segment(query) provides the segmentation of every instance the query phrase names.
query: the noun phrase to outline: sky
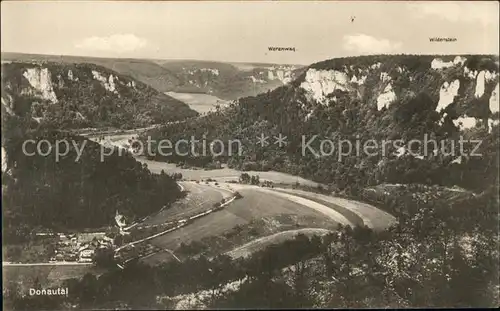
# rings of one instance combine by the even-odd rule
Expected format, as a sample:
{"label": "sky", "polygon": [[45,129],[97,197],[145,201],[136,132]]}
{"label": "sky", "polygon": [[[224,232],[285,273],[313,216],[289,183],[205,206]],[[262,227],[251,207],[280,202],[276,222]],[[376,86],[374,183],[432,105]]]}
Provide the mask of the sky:
{"label": "sky", "polygon": [[[214,60],[219,61],[306,64],[336,57],[379,54],[499,54],[499,3],[495,1],[481,2],[423,1],[415,2],[393,1],[389,2],[367,1],[354,2],[326,1],[252,1],[245,2],[209,1],[205,2],[113,1],[1,1],[1,52],[16,52],[61,55],[132,58]],[[268,47],[291,47],[296,51],[269,51]],[[429,42],[433,37],[453,38],[457,41]]]}

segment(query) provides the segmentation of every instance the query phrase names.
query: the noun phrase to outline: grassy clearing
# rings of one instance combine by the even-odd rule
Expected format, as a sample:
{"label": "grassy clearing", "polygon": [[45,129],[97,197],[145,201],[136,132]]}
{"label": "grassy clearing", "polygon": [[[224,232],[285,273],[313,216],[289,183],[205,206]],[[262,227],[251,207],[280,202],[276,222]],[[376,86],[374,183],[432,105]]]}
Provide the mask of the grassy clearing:
{"label": "grassy clearing", "polygon": [[[210,254],[214,254],[229,250],[237,246],[248,242],[253,239],[281,231],[307,227],[335,229],[339,224],[321,213],[289,200],[269,193],[263,193],[252,188],[238,190],[244,198],[236,200],[224,209],[204,217],[183,228],[151,240],[150,243],[158,247],[176,251],[183,245],[195,242],[205,241],[207,245],[206,249]],[[150,256],[150,262],[156,262],[161,255]],[[241,232],[236,232],[233,230],[241,230]],[[222,239],[212,238],[218,236]],[[165,255],[170,259],[169,253]]]}
{"label": "grassy clearing", "polygon": [[362,220],[364,225],[374,229],[384,229],[396,222],[395,217],[369,204],[357,201],[341,198],[312,193],[300,190],[279,189],[278,191],[292,194],[297,196],[303,196],[309,199],[313,199],[322,202],[329,203],[329,207],[335,208],[346,217],[352,218],[353,220],[360,219]]}
{"label": "grassy clearing", "polygon": [[253,220],[247,224],[240,224],[217,235],[208,235],[200,239],[189,242],[182,242],[177,249],[158,253],[143,259],[143,262],[154,265],[173,260],[172,251],[181,260],[202,255],[212,257],[235,249],[252,241],[281,232],[295,230],[316,230],[335,230],[338,224],[332,222],[328,219],[319,220],[313,216],[300,216],[288,214],[275,215],[275,216],[262,218]]}
{"label": "grassy clearing", "polygon": [[184,179],[189,180],[204,180],[209,178],[214,179],[220,182],[225,182],[233,180],[238,180],[242,173],[246,173],[250,175],[258,175],[261,182],[266,181],[270,181],[274,183],[293,184],[300,183],[298,184],[313,187],[318,187],[318,183],[296,176],[284,173],[271,171],[264,172],[262,171],[242,171],[226,168],[210,170],[198,169],[184,169],[180,167],[176,167],[176,164],[163,162],[153,161],[142,158],[137,158],[138,161],[145,163],[152,172],[159,173],[163,170],[168,174],[181,173]]}
{"label": "grassy clearing", "polygon": [[316,194],[299,192],[300,191],[294,190],[288,191],[283,189],[275,188],[272,190],[285,193],[292,193],[297,196],[313,201],[331,208],[335,210],[343,215],[350,221],[357,226],[364,226],[364,221],[360,216],[353,212],[345,208],[331,202],[330,202],[320,195]]}
{"label": "grassy clearing", "polygon": [[213,207],[213,204],[219,202],[224,198],[224,194],[228,192],[223,193],[223,190],[219,190],[204,184],[188,183],[186,182],[182,184],[189,193],[186,198],[184,198],[179,201],[174,203],[168,208],[162,211],[153,217],[148,218],[142,225],[154,225],[172,221],[188,217],[207,210]]}

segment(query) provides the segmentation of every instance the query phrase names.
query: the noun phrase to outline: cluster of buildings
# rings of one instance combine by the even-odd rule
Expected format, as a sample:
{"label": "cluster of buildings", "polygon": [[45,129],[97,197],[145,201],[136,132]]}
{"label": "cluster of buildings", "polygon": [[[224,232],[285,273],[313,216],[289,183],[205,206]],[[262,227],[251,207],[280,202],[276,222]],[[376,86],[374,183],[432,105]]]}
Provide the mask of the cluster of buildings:
{"label": "cluster of buildings", "polygon": [[107,236],[105,232],[98,232],[94,233],[83,233],[65,234],[61,233],[57,234],[59,239],[56,245],[55,253],[51,260],[52,261],[63,261],[86,262],[92,262],[96,250],[100,248],[109,248],[113,246],[113,239]]}

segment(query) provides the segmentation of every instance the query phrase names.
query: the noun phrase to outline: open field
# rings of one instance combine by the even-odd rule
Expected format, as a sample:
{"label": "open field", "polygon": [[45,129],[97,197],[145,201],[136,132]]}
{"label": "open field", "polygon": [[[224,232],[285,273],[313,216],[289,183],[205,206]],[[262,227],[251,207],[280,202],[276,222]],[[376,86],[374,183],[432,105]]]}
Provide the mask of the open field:
{"label": "open field", "polygon": [[198,180],[211,178],[221,182],[234,180],[238,180],[242,173],[246,173],[250,175],[258,175],[261,181],[270,181],[276,183],[294,184],[298,181],[301,185],[305,185],[313,187],[317,187],[319,184],[315,182],[296,176],[284,173],[272,171],[262,172],[264,171],[242,171],[226,168],[210,170],[198,169],[183,169],[172,163],[161,162],[153,161],[142,158],[137,158],[138,161],[147,164],[148,168],[154,173],[160,173],[163,169],[167,174],[181,173],[184,179]]}
{"label": "open field", "polygon": [[306,228],[304,229],[292,230],[281,232],[268,236],[256,239],[239,247],[238,247],[231,251],[226,253],[228,255],[234,259],[242,257],[246,257],[258,251],[262,250],[271,245],[275,244],[279,244],[291,239],[300,234],[303,234],[309,237],[316,235],[321,236],[329,233],[330,231],[325,229],[315,228]]}
{"label": "open field", "polygon": [[101,135],[89,136],[87,137],[88,139],[101,144],[102,145],[110,148],[114,146],[128,150],[130,150],[130,144],[129,140],[131,140],[136,137],[137,137],[137,133],[127,133],[129,134],[110,135],[112,136]]}
{"label": "open field", "polygon": [[275,189],[280,192],[289,193],[295,195],[299,195],[319,202],[327,204],[341,213],[348,213],[345,217],[352,217],[352,213],[360,218],[367,227],[374,229],[384,229],[388,227],[396,221],[395,217],[371,205],[362,202],[335,197],[328,196],[310,192],[294,189],[295,190],[287,189]]}
{"label": "open field", "polygon": [[301,205],[304,208],[308,208],[322,214],[330,218],[336,222],[345,225],[354,226],[354,224],[342,214],[337,211],[326,206],[309,199],[302,197],[294,195],[293,190],[289,192],[272,190],[256,186],[243,185],[239,184],[235,184],[230,186],[239,191],[241,190],[250,188],[254,190],[263,194],[267,194],[280,197],[291,202],[294,202]]}
{"label": "open field", "polygon": [[[255,219],[285,214],[291,214],[301,216],[311,216],[319,222],[323,222],[325,217],[323,214],[317,211],[303,206],[286,198],[275,195],[271,193],[264,193],[249,187],[249,189],[238,189],[243,198],[236,200],[224,209],[204,217],[183,228],[152,240],[151,243],[156,246],[175,250],[182,242],[187,243],[213,235],[218,235],[238,225],[243,225],[248,223]],[[338,224],[333,219],[330,223],[334,227]],[[314,221],[309,226],[314,227]]]}
{"label": "open field", "polygon": [[295,214],[279,214],[267,217],[256,218],[246,224],[240,224],[217,235],[208,235],[202,238],[183,245],[175,250],[175,259],[172,251],[168,249],[149,256],[144,257],[141,261],[151,265],[157,265],[174,259],[180,261],[203,254],[205,256],[212,258],[216,256],[230,251],[254,240],[285,231],[305,229],[326,228],[330,230],[335,230],[338,226],[327,218],[319,219],[315,216],[310,215],[306,216],[299,216]]}
{"label": "open field", "polygon": [[341,214],[353,224],[356,226],[363,226],[366,224],[363,220],[359,215],[347,208],[334,204],[328,200],[329,196],[321,195],[322,194],[316,195],[312,195],[313,193],[305,191],[301,192],[296,189],[287,189],[275,188],[272,190],[279,192],[291,194],[295,196],[301,197],[318,203],[328,207],[336,211]]}
{"label": "open field", "polygon": [[[149,160],[143,157],[136,157],[136,160],[147,165],[150,171],[159,174],[163,170],[168,174],[181,173],[184,180],[199,180],[211,178],[220,182],[237,181],[242,173],[259,176],[260,181],[269,181],[280,184],[294,184],[298,183],[302,185],[311,187],[326,186],[304,178],[284,173],[272,171],[241,171],[229,168],[225,168],[210,170],[199,169],[191,168],[187,169],[179,167],[174,163],[161,162]],[[138,136],[138,131],[130,131],[132,132],[108,135],[104,135],[110,143],[117,146],[121,146],[128,143],[128,139]],[[89,135],[88,137],[94,141],[98,141],[100,136],[101,135]]]}
{"label": "open field", "polygon": [[[338,224],[353,226],[365,225],[374,229],[386,228],[396,221],[393,216],[365,203],[295,189],[267,188],[252,185],[221,183],[218,187],[239,192],[244,198],[235,201],[223,210],[214,213],[200,219],[185,227],[149,241],[155,246],[176,252],[182,243],[187,244],[195,241],[200,242],[209,249],[214,248],[218,251],[226,252],[248,244],[248,248],[242,248],[241,254],[246,254],[254,249],[261,249],[270,244],[279,243],[293,236],[292,232],[299,230],[306,232],[329,229],[334,230]],[[157,263],[166,260],[171,260],[173,255],[160,253],[151,256],[148,261]],[[284,219],[291,216],[295,217],[297,224],[296,230],[288,224],[281,224],[279,218]],[[255,235],[249,234],[245,228],[242,232],[247,236],[242,238],[240,233],[234,233],[236,227],[244,228],[249,227]],[[255,225],[256,221],[266,220],[264,225]],[[291,233],[281,235],[277,233],[287,230]],[[211,249],[207,254],[215,255]],[[300,226],[297,219],[301,217]],[[269,235],[267,240],[264,235]]]}
{"label": "open field", "polygon": [[167,209],[163,210],[156,215],[147,219],[140,225],[152,225],[159,224],[195,215],[212,208],[214,203],[218,203],[223,199],[231,196],[231,193],[227,190],[211,185],[207,185],[203,183],[198,184],[194,182],[181,182],[181,185],[189,192],[186,198],[180,200]]}
{"label": "open field", "polygon": [[220,105],[222,109],[223,105],[227,105],[228,101],[224,100],[212,95],[200,93],[187,93],[169,92],[164,93],[170,96],[187,104],[192,109],[200,113],[206,113],[210,111],[214,111],[216,106],[216,105]]}

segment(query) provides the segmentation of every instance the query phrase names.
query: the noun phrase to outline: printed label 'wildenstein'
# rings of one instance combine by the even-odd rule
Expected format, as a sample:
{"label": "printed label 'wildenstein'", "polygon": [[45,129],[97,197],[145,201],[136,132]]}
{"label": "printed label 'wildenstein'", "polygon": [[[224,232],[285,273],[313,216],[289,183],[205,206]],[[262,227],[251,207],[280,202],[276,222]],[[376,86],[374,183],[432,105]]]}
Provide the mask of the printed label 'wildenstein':
{"label": "printed label 'wildenstein'", "polygon": [[457,40],[457,38],[453,38],[447,37],[444,38],[440,37],[432,37],[434,38],[429,38],[430,42],[456,42]]}

